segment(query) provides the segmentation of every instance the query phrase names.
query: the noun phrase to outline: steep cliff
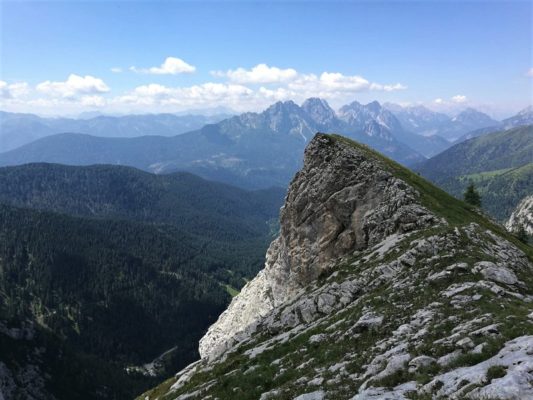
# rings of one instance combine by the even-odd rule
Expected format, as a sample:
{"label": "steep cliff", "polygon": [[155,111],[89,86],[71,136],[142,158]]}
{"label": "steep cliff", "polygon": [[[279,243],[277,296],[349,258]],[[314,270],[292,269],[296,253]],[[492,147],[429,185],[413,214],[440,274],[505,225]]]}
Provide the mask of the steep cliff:
{"label": "steep cliff", "polygon": [[521,244],[461,202],[447,195],[418,176],[365,147],[338,136],[318,134],[307,147],[303,168],[292,180],[281,215],[281,233],[268,250],[265,268],[240,293],[200,342],[201,359],[155,389],[142,395],[142,399],[296,399],[300,400],[343,399],[428,399],[432,398],[515,399],[533,398],[533,278],[532,249]]}
{"label": "steep cliff", "polygon": [[255,330],[255,323],[274,308],[291,299],[302,289],[330,268],[342,257],[356,250],[363,250],[378,243],[391,234],[402,233],[429,226],[438,222],[433,214],[417,203],[415,191],[378,164],[366,158],[364,151],[355,147],[347,146],[325,135],[317,135],[305,150],[303,169],[297,173],[291,184],[280,217],[281,233],[268,250],[265,267],[254,280],[247,285],[202,339],[199,347],[201,356],[213,358]]}
{"label": "steep cliff", "polygon": [[529,235],[533,235],[533,195],[529,195],[522,200],[513,212],[510,217],[506,224],[506,228],[511,232],[515,232],[522,227]]}

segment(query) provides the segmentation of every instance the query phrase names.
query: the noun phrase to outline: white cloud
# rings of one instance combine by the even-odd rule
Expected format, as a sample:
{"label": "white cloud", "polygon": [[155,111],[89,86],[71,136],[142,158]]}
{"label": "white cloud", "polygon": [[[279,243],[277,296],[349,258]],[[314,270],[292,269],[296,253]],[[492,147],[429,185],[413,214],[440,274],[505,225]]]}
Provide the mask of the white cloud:
{"label": "white cloud", "polygon": [[184,110],[188,108],[238,105],[245,99],[253,94],[253,90],[241,85],[216,83],[209,82],[199,85],[195,85],[188,87],[168,87],[158,84],[141,85],[125,95],[117,97],[111,100],[115,106],[126,105],[130,107],[147,106],[161,107],[165,109],[173,108],[179,110]]}
{"label": "white cloud", "polygon": [[434,103],[439,104],[443,104],[444,102],[445,101],[441,98],[436,98],[434,101]]}
{"label": "white cloud", "polygon": [[[383,83],[373,82],[359,75],[345,75],[339,72],[323,72],[319,74],[301,73],[292,68],[283,69],[265,64],[259,64],[250,69],[239,68],[222,72],[212,71],[213,75],[225,78],[223,82],[207,82],[188,86],[172,87],[154,83],[146,84],[118,94],[112,97],[105,94],[111,90],[104,81],[96,77],[71,74],[66,81],[45,81],[36,86],[37,91],[31,96],[17,101],[10,99],[4,101],[11,109],[15,108],[19,111],[26,107],[25,111],[54,110],[82,111],[87,109],[104,108],[108,112],[171,112],[205,108],[224,107],[240,111],[258,111],[277,101],[292,100],[299,103],[310,97],[320,97],[328,100],[332,106],[336,107],[351,101],[360,93],[368,97],[374,92],[385,93],[404,90],[408,87],[400,83]],[[179,59],[168,57],[160,67],[142,69],[131,67],[134,71],[152,74],[172,74],[195,71],[195,67],[189,65]],[[21,89],[0,81],[0,95],[11,96],[16,88],[20,93]],[[117,73],[124,70],[115,66],[112,71]],[[36,93],[44,94],[39,99]]]}
{"label": "white cloud", "polygon": [[455,103],[459,103],[457,104],[466,103],[467,101],[467,97],[463,95],[456,95],[451,98],[451,100]]}
{"label": "white cloud", "polygon": [[94,96],[81,96],[80,101],[81,105],[85,106],[94,107],[104,107],[107,103],[106,99],[104,97],[96,95],[92,95]]}
{"label": "white cloud", "polygon": [[533,68],[531,68],[526,72],[526,76],[529,77],[533,77]]}
{"label": "white cloud", "polygon": [[298,74],[296,70],[291,68],[285,69],[281,69],[277,67],[271,67],[266,64],[259,64],[248,70],[241,67],[234,70],[229,70],[225,72],[221,71],[211,71],[211,75],[218,77],[227,77],[232,82],[243,84],[274,83],[288,82],[297,78]]}
{"label": "white cloud", "polygon": [[83,77],[75,74],[70,74],[66,81],[62,82],[45,81],[36,86],[37,90],[50,96],[56,97],[71,98],[80,95],[90,95],[108,92],[110,90],[103,80],[88,75]]}
{"label": "white cloud", "polygon": [[407,86],[399,83],[393,84],[383,84],[372,82],[358,75],[345,75],[338,73],[323,72],[320,76],[313,74],[302,75],[297,79],[287,85],[288,89],[292,90],[304,98],[309,97],[322,97],[328,99],[346,99],[357,93],[372,91],[384,91],[389,92],[407,89]]}
{"label": "white cloud", "polygon": [[171,57],[167,57],[161,66],[157,67],[145,68],[138,68],[134,66],[130,67],[130,70],[138,73],[155,74],[161,75],[166,74],[174,75],[184,73],[191,73],[196,71],[196,67],[189,64],[179,58]]}
{"label": "white cloud", "polygon": [[123,69],[119,67],[113,67],[109,70],[111,70],[111,72],[115,73],[119,73],[123,72]]}
{"label": "white cloud", "polygon": [[6,82],[0,80],[0,98],[7,99],[13,99],[18,98],[25,95],[29,92],[29,88],[27,82],[20,82],[9,84]]}

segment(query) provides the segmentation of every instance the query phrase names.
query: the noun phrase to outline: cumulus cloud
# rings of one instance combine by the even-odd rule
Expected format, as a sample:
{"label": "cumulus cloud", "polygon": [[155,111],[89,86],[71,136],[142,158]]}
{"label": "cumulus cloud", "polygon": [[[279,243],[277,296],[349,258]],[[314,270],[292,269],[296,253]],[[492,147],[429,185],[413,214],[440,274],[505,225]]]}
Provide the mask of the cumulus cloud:
{"label": "cumulus cloud", "polygon": [[352,93],[364,91],[384,91],[389,92],[406,89],[407,87],[401,83],[391,84],[383,84],[369,81],[358,75],[346,75],[336,72],[324,72],[319,75],[313,74],[302,74],[291,68],[283,69],[265,64],[259,64],[251,69],[238,68],[234,70],[222,71],[212,71],[211,74],[218,77],[225,77],[231,82],[242,84],[277,84],[282,86],[275,89],[260,88],[259,92],[269,96],[276,92],[276,96],[284,96],[290,93],[297,95],[323,96],[328,97],[328,94],[341,93]]}
{"label": "cumulus cloud", "polygon": [[110,90],[103,80],[87,75],[83,77],[75,74],[70,74],[66,81],[59,82],[49,81],[42,82],[36,86],[37,90],[50,96],[56,97],[69,98],[75,97],[81,95],[92,95],[104,93]]}
{"label": "cumulus cloud", "polygon": [[131,71],[139,73],[152,74],[164,75],[165,74],[173,75],[185,73],[192,73],[196,71],[196,67],[187,63],[179,58],[171,57],[167,57],[163,63],[159,67],[143,68],[138,68],[134,66],[129,68]]}
{"label": "cumulus cloud", "polygon": [[436,98],[434,101],[434,103],[439,104],[443,104],[444,102],[445,101],[441,98]]}
{"label": "cumulus cloud", "polygon": [[29,92],[29,85],[25,82],[21,82],[13,83],[9,84],[5,81],[0,80],[0,98],[7,99],[15,99],[25,95]]}
{"label": "cumulus cloud", "polygon": [[116,105],[123,104],[133,106],[159,106],[166,108],[173,106],[177,109],[185,109],[195,107],[200,107],[238,104],[248,96],[253,95],[253,90],[241,85],[216,83],[208,82],[203,84],[186,87],[169,87],[158,84],[152,84],[139,86],[130,92],[122,96],[117,97],[111,100]]}
{"label": "cumulus cloud", "polygon": [[123,72],[122,68],[118,67],[114,67],[110,68],[111,72],[115,73],[119,73]]}
{"label": "cumulus cloud", "polygon": [[526,72],[526,76],[529,77],[533,77],[533,68],[531,68]]}
{"label": "cumulus cloud", "polygon": [[211,75],[218,77],[226,77],[232,82],[243,84],[256,84],[277,83],[286,82],[297,78],[298,74],[296,70],[291,68],[283,69],[276,67],[271,67],[266,64],[259,64],[248,70],[241,67],[234,70],[222,71],[211,71]]}
{"label": "cumulus cloud", "polygon": [[383,84],[369,81],[358,75],[346,75],[339,73],[324,72],[318,76],[314,74],[308,74],[302,75],[297,79],[287,85],[289,89],[305,97],[316,97],[333,98],[352,95],[356,93],[370,91],[384,91],[389,92],[407,89],[407,86],[399,83],[393,84]]}
{"label": "cumulus cloud", "polygon": [[467,102],[467,97],[463,95],[456,95],[451,98],[452,102],[460,104],[463,103]]}
{"label": "cumulus cloud", "polygon": [[[404,91],[408,87],[401,83],[384,83],[371,81],[360,75],[346,75],[339,72],[301,73],[292,68],[281,68],[264,64],[259,64],[249,69],[239,68],[224,71],[212,71],[211,74],[225,80],[221,82],[208,82],[187,86],[173,87],[155,83],[144,84],[113,96],[106,95],[110,90],[104,81],[96,77],[71,74],[66,81],[45,81],[37,85],[33,94],[39,93],[44,94],[41,99],[32,96],[24,99],[28,111],[47,108],[68,110],[72,112],[76,108],[80,110],[105,107],[108,112],[169,112],[218,107],[225,107],[240,111],[258,111],[277,101],[293,100],[299,103],[310,97],[320,97],[326,99],[335,107],[353,100],[360,93]],[[144,69],[131,67],[134,72],[152,74],[175,74],[196,71],[194,67],[177,58],[168,57],[161,66]],[[16,89],[20,92],[22,87],[18,88],[3,82],[0,86],[0,93],[3,97],[12,96]],[[124,71],[117,66],[110,70],[117,73]],[[20,111],[23,107],[23,102],[18,102],[17,106]],[[4,103],[15,104],[14,100],[5,100]]]}

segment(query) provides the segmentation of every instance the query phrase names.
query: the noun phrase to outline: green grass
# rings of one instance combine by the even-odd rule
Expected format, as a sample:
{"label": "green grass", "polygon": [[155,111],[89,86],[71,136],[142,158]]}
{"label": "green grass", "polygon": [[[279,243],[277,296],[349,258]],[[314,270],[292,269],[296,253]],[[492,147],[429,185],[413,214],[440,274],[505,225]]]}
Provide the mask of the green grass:
{"label": "green grass", "polygon": [[476,183],[481,182],[492,179],[495,177],[506,175],[513,176],[519,175],[529,171],[533,170],[533,163],[529,163],[519,167],[511,168],[507,168],[498,170],[490,171],[485,171],[461,176],[460,179],[462,181],[472,181]]}
{"label": "green grass", "polygon": [[226,285],[223,285],[228,294],[232,297],[234,297],[238,295],[239,294],[239,290],[236,289],[232,286],[228,284],[224,284]]}
{"label": "green grass", "polygon": [[501,365],[495,365],[490,367],[489,367],[488,371],[487,369],[486,377],[489,382],[495,379],[503,377],[506,375],[506,367]]}

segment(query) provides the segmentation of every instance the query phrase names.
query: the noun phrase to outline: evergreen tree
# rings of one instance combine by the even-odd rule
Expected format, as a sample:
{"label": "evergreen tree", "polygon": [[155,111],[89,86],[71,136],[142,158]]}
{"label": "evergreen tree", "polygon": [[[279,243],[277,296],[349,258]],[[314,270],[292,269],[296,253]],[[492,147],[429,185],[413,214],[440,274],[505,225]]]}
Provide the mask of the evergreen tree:
{"label": "evergreen tree", "polygon": [[481,207],[481,197],[477,190],[476,189],[473,183],[470,183],[470,184],[464,194],[464,198],[465,202],[477,207]]}
{"label": "evergreen tree", "polygon": [[529,236],[523,225],[520,225],[516,233],[517,238],[522,242],[527,244],[529,240]]}

